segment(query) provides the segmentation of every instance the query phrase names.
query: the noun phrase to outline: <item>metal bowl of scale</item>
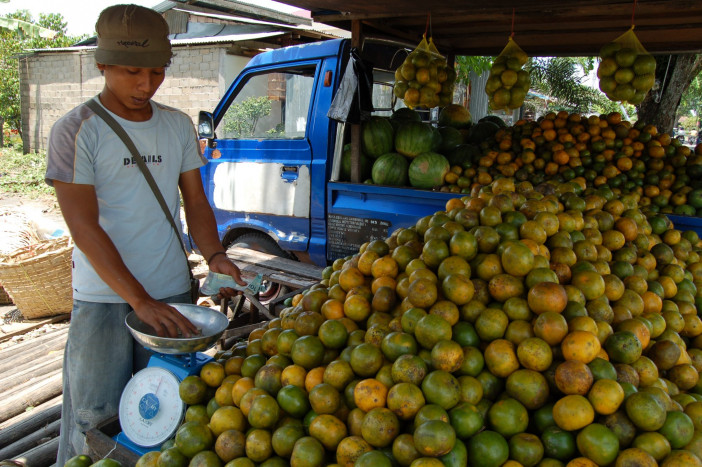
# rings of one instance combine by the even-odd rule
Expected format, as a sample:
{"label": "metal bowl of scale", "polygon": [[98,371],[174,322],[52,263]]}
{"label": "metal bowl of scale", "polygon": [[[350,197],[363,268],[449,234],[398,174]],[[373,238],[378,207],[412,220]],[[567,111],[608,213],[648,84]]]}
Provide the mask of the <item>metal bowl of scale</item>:
{"label": "metal bowl of scale", "polygon": [[184,354],[204,351],[214,346],[229,324],[228,319],[224,314],[214,309],[188,304],[168,304],[176,309],[200,330],[198,335],[191,337],[159,337],[153,328],[139,319],[134,311],[130,312],[125,319],[125,323],[130,332],[138,343],[153,351],[165,354]]}

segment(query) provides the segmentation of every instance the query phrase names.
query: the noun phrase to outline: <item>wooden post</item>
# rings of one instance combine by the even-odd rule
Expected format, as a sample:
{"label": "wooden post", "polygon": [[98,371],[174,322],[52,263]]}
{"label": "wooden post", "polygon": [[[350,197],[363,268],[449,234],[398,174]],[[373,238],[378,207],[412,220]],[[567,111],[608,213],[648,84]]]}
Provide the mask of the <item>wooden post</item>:
{"label": "wooden post", "polygon": [[[42,409],[40,405],[28,413],[34,414],[33,416],[17,422],[7,427],[0,427],[0,447],[8,446],[24,438],[34,432],[51,423],[60,419],[61,411],[61,404],[59,399],[55,405]],[[0,458],[4,458],[2,455]]]}
{"label": "wooden post", "polygon": [[23,438],[18,440],[15,442],[0,449],[0,459],[6,459],[15,457],[40,445],[47,439],[55,438],[59,434],[60,420],[56,420],[42,427],[40,427]]}
{"label": "wooden post", "polygon": [[51,465],[55,464],[56,457],[58,450],[59,438],[55,437],[50,440],[27,451],[12,459],[25,465],[25,467],[37,467]]}
{"label": "wooden post", "polygon": [[[352,123],[350,128],[351,146],[351,171],[350,175],[352,183],[361,183],[361,160],[360,156],[361,150],[360,146],[361,134],[361,128],[360,124]],[[360,48],[362,41],[362,30],[360,20],[352,20],[351,30],[352,36],[350,46]]]}

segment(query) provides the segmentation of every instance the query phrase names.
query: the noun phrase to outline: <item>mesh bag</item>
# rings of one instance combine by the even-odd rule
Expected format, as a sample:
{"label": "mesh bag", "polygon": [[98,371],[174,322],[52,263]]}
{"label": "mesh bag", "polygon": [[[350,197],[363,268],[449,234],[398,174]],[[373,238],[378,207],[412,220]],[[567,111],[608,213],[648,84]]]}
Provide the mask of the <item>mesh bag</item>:
{"label": "mesh bag", "polygon": [[403,99],[406,106],[410,108],[420,108],[429,109],[439,106],[446,106],[452,102],[454,84],[456,77],[455,70],[447,65],[446,58],[439,53],[431,38],[427,41],[425,34],[420,43],[407,57],[395,73],[395,82],[393,91],[396,97]]}
{"label": "mesh bag", "polygon": [[490,74],[485,86],[485,91],[489,98],[490,107],[494,110],[503,110],[507,111],[521,107],[528,92],[531,82],[529,73],[523,69],[529,56],[518,46],[511,36],[506,46],[494,61],[490,71]]}
{"label": "mesh bag", "polygon": [[655,84],[656,59],[646,51],[634,32],[634,25],[629,30],[611,42],[604,45],[600,51],[600,61],[597,72],[600,90],[612,101],[625,102],[636,105],[642,102],[646,95]]}

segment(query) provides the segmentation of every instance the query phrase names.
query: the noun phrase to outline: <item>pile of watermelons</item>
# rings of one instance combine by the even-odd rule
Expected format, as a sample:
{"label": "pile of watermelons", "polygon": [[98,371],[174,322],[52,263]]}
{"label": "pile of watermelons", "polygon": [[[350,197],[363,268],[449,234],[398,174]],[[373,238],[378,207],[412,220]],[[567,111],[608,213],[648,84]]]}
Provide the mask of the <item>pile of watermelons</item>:
{"label": "pile of watermelons", "polygon": [[294,298],[277,318],[267,323],[180,384],[181,398],[189,404],[185,421],[171,442],[141,458],[140,466],[325,466],[610,466],[702,466],[702,324],[697,309],[702,301],[701,241],[694,231],[677,231],[664,215],[652,213],[647,217],[638,207],[642,197],[635,192],[617,197],[611,190],[550,182],[536,186],[503,178],[466,196],[447,201],[446,210],[417,220],[414,227],[397,229],[388,239],[369,241],[355,255],[336,261],[324,271],[322,282]]}
{"label": "pile of watermelons", "polygon": [[[617,193],[637,192],[641,197],[641,206],[647,210],[686,215],[702,215],[702,145],[692,150],[668,134],[659,132],[655,126],[639,122],[633,123],[623,120],[618,113],[590,117],[564,112],[550,113],[535,121],[520,121],[508,128],[498,117],[488,117],[475,124],[470,124],[470,116],[463,107],[452,105],[443,108],[436,127],[420,121],[419,113],[404,108],[389,118],[374,117],[363,125],[362,133],[363,145],[362,164],[364,181],[381,185],[404,186],[468,194],[474,186],[486,186],[497,178],[512,178],[518,182],[527,180],[535,184],[547,181],[575,181],[589,187],[610,187]],[[341,180],[349,180],[350,166],[350,147],[343,158]]]}

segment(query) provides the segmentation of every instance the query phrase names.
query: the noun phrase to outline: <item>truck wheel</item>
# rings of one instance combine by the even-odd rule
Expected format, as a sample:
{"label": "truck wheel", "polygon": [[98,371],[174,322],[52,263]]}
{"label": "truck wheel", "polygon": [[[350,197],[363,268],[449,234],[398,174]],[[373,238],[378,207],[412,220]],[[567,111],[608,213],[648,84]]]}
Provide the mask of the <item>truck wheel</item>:
{"label": "truck wheel", "polygon": [[[272,238],[265,234],[258,232],[249,232],[236,237],[226,248],[237,247],[246,248],[268,254],[279,256],[288,259],[293,259],[291,255],[281,248]],[[267,305],[272,300],[289,292],[289,288],[283,285],[268,281],[263,281],[264,288],[261,290],[259,300],[263,305]]]}

